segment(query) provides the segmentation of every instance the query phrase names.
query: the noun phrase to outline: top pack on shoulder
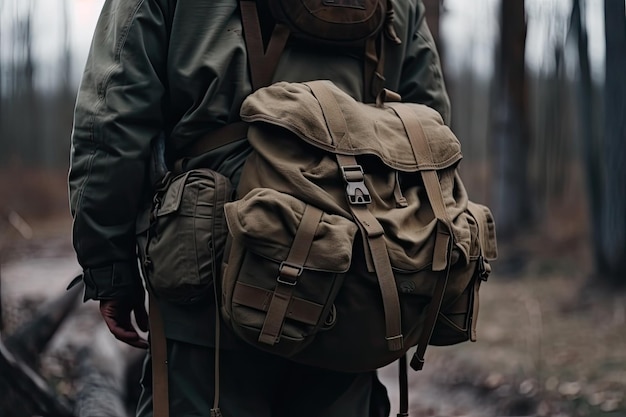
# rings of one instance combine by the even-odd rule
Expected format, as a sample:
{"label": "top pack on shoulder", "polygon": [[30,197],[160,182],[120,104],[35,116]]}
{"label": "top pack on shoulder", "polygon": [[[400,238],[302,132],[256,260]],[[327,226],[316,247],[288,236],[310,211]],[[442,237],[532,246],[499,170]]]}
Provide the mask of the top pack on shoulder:
{"label": "top pack on shoulder", "polygon": [[[251,79],[254,91],[270,84],[280,57],[290,36],[305,40],[309,43],[342,47],[360,47],[363,52],[363,92],[365,101],[374,102],[384,86],[384,67],[385,45],[402,43],[395,31],[393,5],[392,0],[266,0],[267,2],[252,0],[241,0],[240,4],[246,44],[249,56]],[[275,24],[268,40],[264,39],[260,14],[264,16],[262,8],[268,8]]]}
{"label": "top pack on shoulder", "polygon": [[294,34],[314,42],[323,42],[342,45],[357,44],[378,33],[385,21],[387,11],[390,7],[389,0],[268,0],[269,6],[276,21],[286,25]]}

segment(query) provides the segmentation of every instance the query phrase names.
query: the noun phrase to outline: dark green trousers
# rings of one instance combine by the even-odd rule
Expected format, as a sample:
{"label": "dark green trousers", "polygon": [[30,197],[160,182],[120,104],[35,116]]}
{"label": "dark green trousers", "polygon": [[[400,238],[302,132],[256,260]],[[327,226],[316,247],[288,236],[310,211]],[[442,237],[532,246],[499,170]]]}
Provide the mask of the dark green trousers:
{"label": "dark green trousers", "polygon": [[[355,374],[333,372],[298,364],[251,348],[239,351],[225,350],[220,352],[220,387],[219,406],[224,417],[388,417],[390,410],[386,389],[379,381],[375,372]],[[209,417],[214,397],[214,349],[168,339],[168,352],[170,412],[170,417]],[[142,393],[138,404],[137,417],[152,417],[152,380],[151,359],[149,354],[145,360],[142,381]]]}

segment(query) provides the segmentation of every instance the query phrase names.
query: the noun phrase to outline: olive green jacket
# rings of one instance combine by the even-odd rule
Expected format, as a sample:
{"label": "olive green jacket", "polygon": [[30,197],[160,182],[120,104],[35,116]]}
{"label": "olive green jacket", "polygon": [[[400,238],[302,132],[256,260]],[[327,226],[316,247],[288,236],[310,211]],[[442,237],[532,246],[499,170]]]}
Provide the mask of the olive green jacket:
{"label": "olive green jacket", "polygon": [[[165,136],[166,153],[181,148],[211,130],[238,119],[240,104],[251,91],[246,53],[237,0],[106,0],[96,28],[77,99],[74,118],[69,179],[70,204],[73,217],[73,242],[79,262],[84,271],[85,299],[110,299],[125,297],[141,288],[136,249],[137,218],[151,193],[150,168],[154,145]],[[437,109],[447,122],[450,112],[438,55],[424,19],[424,7],[421,0],[395,0],[395,29],[403,43],[387,49],[385,65],[386,88],[399,92],[404,101],[423,103]],[[362,55],[351,50],[341,54],[334,48],[299,48],[298,42],[290,42],[281,58],[274,79],[294,82],[328,78],[358,99],[362,97]],[[225,160],[233,149],[226,147],[210,157],[216,160]]]}

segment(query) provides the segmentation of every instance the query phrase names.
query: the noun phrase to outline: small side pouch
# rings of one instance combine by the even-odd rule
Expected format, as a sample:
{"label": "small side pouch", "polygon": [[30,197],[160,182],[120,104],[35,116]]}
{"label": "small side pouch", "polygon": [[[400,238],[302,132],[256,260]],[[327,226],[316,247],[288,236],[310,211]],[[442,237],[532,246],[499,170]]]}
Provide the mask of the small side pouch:
{"label": "small side pouch", "polygon": [[201,168],[188,171],[165,181],[163,186],[155,194],[146,247],[146,271],[148,284],[157,296],[172,302],[189,304],[199,301],[211,287],[219,269],[228,232],[224,215],[224,204],[232,200],[233,190],[228,178],[210,169]]}
{"label": "small side pouch", "polygon": [[[487,280],[491,270],[489,261],[497,259],[497,251],[495,225],[491,211],[485,206],[469,202],[468,211],[472,240],[470,250],[469,265],[461,269],[471,268],[472,276],[468,286],[464,290],[459,297],[443,305],[439,313],[430,341],[430,345],[443,346],[452,345],[468,341],[476,341],[476,330],[479,308],[479,290],[482,282]],[[459,273],[463,271],[455,271],[453,266],[451,274]]]}

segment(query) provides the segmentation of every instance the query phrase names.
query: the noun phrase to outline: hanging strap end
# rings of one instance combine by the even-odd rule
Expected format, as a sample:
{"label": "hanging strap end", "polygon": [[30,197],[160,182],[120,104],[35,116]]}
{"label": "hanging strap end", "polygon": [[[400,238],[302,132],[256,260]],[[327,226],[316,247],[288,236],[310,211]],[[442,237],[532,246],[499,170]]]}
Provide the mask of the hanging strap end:
{"label": "hanging strap end", "polygon": [[420,357],[417,353],[415,354],[414,354],[410,363],[411,368],[416,371],[419,371],[423,369],[424,363],[424,358]]}

